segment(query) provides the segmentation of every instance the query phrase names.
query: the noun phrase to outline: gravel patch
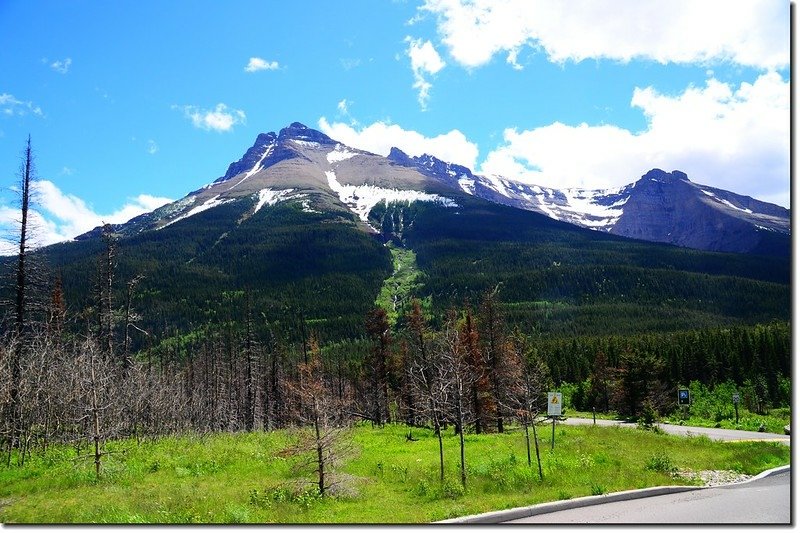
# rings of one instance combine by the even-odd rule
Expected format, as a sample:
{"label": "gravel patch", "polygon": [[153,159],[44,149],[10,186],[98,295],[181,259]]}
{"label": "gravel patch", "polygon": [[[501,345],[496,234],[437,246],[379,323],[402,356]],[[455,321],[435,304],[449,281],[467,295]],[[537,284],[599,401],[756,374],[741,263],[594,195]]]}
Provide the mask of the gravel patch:
{"label": "gravel patch", "polygon": [[752,478],[753,476],[729,470],[705,470],[697,472],[691,471],[681,471],[677,472],[676,477],[700,482],[703,486],[710,487],[743,482]]}

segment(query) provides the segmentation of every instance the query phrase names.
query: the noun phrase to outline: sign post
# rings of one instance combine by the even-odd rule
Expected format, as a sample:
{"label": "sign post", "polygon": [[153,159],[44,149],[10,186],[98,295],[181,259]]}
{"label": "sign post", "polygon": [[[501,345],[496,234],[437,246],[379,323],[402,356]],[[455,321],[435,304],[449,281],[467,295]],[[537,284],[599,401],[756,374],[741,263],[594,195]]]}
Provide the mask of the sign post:
{"label": "sign post", "polygon": [[554,449],[555,425],[556,417],[560,417],[562,413],[562,393],[556,392],[548,392],[548,414],[552,419],[551,449],[552,450]]}
{"label": "sign post", "polygon": [[739,393],[733,393],[732,398],[734,404],[735,412],[735,416],[736,418],[735,422],[738,426],[739,421],[738,406],[740,400],[740,396]]}
{"label": "sign post", "polygon": [[678,389],[678,402],[685,415],[691,403],[690,393],[689,389]]}

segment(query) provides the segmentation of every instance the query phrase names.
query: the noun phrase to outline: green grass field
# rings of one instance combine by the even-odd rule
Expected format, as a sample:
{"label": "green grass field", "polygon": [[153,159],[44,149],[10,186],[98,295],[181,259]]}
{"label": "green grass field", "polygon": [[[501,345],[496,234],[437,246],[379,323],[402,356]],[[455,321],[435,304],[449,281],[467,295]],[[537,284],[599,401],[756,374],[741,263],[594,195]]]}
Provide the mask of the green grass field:
{"label": "green grass field", "polygon": [[110,443],[102,480],[95,482],[92,462],[75,459],[77,451],[70,447],[51,447],[46,454],[35,453],[24,467],[0,467],[0,522],[11,523],[421,523],[492,510],[652,486],[692,483],[671,476],[673,470],[732,470],[752,474],[790,462],[790,447],[768,442],[718,443],[704,437],[682,438],[640,430],[598,427],[557,427],[555,450],[550,452],[550,427],[538,429],[545,480],[539,481],[534,454],[532,467],[528,467],[523,432],[465,436],[468,474],[466,491],[460,486],[458,470],[458,440],[449,429],[445,442],[446,479],[443,485],[438,478],[438,452],[436,435],[426,429],[412,429],[414,441],[407,440],[408,427],[395,425],[374,429],[365,424],[347,431],[342,440],[351,451],[339,469],[343,482],[333,497],[320,498],[305,481],[312,478],[294,471],[299,458],[288,453],[298,436],[297,430],[162,438],[138,444],[131,440]]}

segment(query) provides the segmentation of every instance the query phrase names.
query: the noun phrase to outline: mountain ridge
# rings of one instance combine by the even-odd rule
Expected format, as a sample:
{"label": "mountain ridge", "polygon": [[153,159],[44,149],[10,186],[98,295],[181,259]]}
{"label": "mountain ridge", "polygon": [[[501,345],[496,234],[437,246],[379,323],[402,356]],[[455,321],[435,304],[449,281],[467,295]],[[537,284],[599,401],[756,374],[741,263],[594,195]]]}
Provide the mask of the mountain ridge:
{"label": "mountain ridge", "polygon": [[760,253],[789,256],[790,211],[786,208],[721,189],[693,183],[683,171],[666,172],[660,169],[651,169],[633,183],[612,189],[555,189],[527,184],[500,176],[479,175],[462,166],[448,163],[428,154],[410,156],[393,146],[388,157],[397,164],[415,167],[422,172],[471,194],[497,203],[540,213],[575,225],[626,237],[704,250],[740,253]]}
{"label": "mountain ridge", "polygon": [[[177,201],[113,227],[126,235],[157,229],[227,202],[250,196],[254,199],[254,213],[264,206],[286,201],[302,201],[305,210],[328,209],[344,214],[349,211],[367,231],[377,231],[369,222],[368,212],[380,201],[430,201],[457,208],[459,196],[468,195],[494,203],[533,212],[580,227],[630,238],[711,251],[789,256],[790,250],[790,213],[787,209],[728,191],[692,182],[684,171],[652,169],[631,184],[611,189],[556,189],[523,183],[503,176],[477,174],[465,166],[446,162],[431,155],[411,156],[394,146],[386,157],[350,147],[313,128],[295,122],[277,132],[260,133],[239,160],[230,163],[224,175]],[[98,228],[76,238],[80,240],[98,235]]]}
{"label": "mountain ridge", "polygon": [[[493,202],[464,190],[468,170],[426,158],[418,169],[406,166],[415,161],[394,150],[392,159],[351,148],[296,124],[285,132],[263,134],[223,176],[179,200],[110,229],[117,237],[118,280],[141,278],[136,301],[138,308],[147,310],[139,327],[152,332],[189,332],[210,322],[221,323],[245,311],[248,297],[269,323],[296,324],[298,314],[307,318],[323,343],[362,337],[363,321],[395,267],[391,242],[414,253],[420,275],[412,293],[430,306],[432,316],[444,317],[449,306],[479,299],[488,290],[499,290],[520,326],[540,328],[550,333],[606,334],[610,332],[670,331],[716,325],[767,322],[788,317],[790,266],[787,257],[705,252],[628,238],[601,231],[594,231],[535,212]],[[105,243],[99,229],[76,241],[46,247],[41,252],[62,275],[65,297],[75,309],[94,310],[97,261]],[[572,197],[554,190],[550,196],[568,206]],[[613,209],[619,199],[607,193],[604,208]],[[117,301],[126,296],[121,284]],[[498,184],[476,182],[476,188]],[[409,302],[395,301],[400,310]],[[434,177],[443,171],[447,181]]]}

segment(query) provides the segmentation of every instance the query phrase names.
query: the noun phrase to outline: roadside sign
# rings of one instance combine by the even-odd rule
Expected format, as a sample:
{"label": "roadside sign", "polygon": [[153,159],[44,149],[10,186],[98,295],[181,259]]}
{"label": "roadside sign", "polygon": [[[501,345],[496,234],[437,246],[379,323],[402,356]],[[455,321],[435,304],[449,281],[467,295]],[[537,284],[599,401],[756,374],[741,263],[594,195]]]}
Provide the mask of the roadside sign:
{"label": "roadside sign", "polygon": [[690,393],[689,389],[678,389],[678,395],[679,405],[690,405],[691,401],[690,400]]}
{"label": "roadside sign", "polygon": [[548,392],[548,416],[561,416],[562,412],[562,393],[556,392]]}
{"label": "roadside sign", "polygon": [[738,404],[740,401],[740,397],[739,393],[733,393],[732,398],[734,404]]}

